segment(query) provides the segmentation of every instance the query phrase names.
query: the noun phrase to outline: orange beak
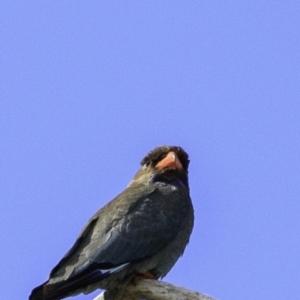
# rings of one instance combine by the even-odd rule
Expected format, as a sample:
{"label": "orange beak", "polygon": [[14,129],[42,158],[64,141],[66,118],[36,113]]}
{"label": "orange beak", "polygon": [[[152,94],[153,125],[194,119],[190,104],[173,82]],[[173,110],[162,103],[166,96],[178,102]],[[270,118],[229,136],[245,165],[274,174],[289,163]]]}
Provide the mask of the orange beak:
{"label": "orange beak", "polygon": [[157,163],[155,167],[159,169],[172,168],[180,169],[181,170],[183,168],[181,163],[179,159],[177,158],[176,154],[172,151],[170,151],[167,155],[167,156]]}

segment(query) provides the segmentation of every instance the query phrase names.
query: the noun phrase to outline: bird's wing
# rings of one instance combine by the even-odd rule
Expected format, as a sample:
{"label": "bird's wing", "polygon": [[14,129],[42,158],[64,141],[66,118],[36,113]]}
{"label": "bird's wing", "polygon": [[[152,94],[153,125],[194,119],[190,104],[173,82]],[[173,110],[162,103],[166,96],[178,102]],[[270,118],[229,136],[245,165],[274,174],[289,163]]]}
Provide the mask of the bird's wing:
{"label": "bird's wing", "polygon": [[158,251],[177,235],[185,220],[188,208],[181,199],[180,193],[172,193],[171,187],[162,189],[158,188],[146,189],[141,193],[141,187],[134,188],[132,187],[127,189],[116,198],[96,213],[83,230],[75,244],[72,248],[52,271],[50,277],[49,283],[54,283],[69,279],[75,276],[86,274],[88,276],[96,271],[98,272],[97,279],[102,273],[102,277],[106,277],[113,271],[124,268],[128,263],[140,261],[154,254]]}

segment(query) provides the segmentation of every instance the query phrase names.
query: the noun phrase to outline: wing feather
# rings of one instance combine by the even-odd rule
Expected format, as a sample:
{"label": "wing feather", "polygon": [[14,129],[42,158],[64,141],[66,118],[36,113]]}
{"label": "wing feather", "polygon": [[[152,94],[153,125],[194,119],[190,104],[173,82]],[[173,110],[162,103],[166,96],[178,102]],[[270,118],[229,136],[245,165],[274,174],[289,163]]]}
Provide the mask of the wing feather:
{"label": "wing feather", "polygon": [[[82,231],[79,237],[72,248],[52,271],[49,282],[50,284],[69,279],[87,271],[110,269],[127,263],[140,261],[154,254],[158,251],[177,235],[185,220],[184,216],[187,214],[188,208],[185,203],[181,201],[182,197],[179,190],[169,186],[163,187],[145,188],[141,196],[141,187],[127,189],[95,214]],[[172,209],[168,208],[172,205]]]}

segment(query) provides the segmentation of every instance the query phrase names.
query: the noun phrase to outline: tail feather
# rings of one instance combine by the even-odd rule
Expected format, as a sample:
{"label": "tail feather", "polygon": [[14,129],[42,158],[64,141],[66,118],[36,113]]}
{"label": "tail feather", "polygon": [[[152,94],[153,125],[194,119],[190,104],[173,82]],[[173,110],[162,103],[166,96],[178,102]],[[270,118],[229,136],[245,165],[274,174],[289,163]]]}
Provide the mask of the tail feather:
{"label": "tail feather", "polygon": [[106,270],[96,269],[88,269],[81,273],[72,277],[67,280],[59,282],[53,284],[49,284],[48,281],[34,289],[29,297],[29,300],[59,300],[66,297],[77,294],[81,293],[84,288],[97,282],[109,276],[114,273],[118,272],[126,268],[130,264],[128,263],[123,264],[123,265]]}
{"label": "tail feather", "polygon": [[48,282],[46,282],[41,285],[33,289],[30,296],[29,295],[29,300],[44,300],[43,289],[45,285]]}

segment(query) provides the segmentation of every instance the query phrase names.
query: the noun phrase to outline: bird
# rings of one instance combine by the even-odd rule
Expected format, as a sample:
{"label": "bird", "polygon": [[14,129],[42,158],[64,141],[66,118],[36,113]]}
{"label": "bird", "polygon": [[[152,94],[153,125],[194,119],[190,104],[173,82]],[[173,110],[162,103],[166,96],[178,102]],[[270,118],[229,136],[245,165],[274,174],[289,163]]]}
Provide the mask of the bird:
{"label": "bird", "polygon": [[184,251],[189,241],[194,225],[194,212],[189,189],[188,174],[189,158],[187,153],[180,146],[159,146],[150,151],[142,160],[140,168],[125,190],[99,210],[94,215],[83,228],[73,246],[52,270],[48,280],[32,290],[28,300],[58,300],[77,295],[81,293],[88,294],[97,289],[112,290],[125,287],[130,284],[136,284],[139,280],[146,279],[158,280],[164,277],[171,269]]}

